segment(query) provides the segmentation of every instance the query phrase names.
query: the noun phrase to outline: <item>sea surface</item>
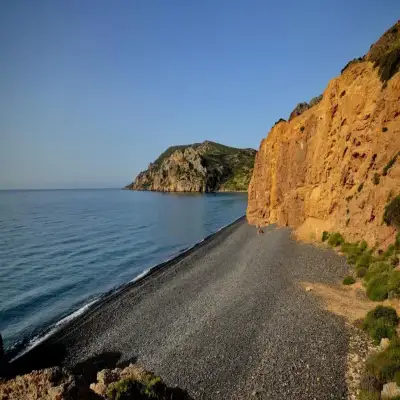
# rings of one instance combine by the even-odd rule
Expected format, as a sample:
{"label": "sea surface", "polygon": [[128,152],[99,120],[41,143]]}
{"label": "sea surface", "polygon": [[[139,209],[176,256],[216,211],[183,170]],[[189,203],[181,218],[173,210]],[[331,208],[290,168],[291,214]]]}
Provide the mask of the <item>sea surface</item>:
{"label": "sea surface", "polygon": [[0,191],[0,331],[8,349],[34,342],[39,337],[72,316],[76,315],[107,292],[114,290],[142,275],[151,267],[170,258],[243,215],[247,205],[247,194],[169,194],[106,189],[102,190],[66,190]]}

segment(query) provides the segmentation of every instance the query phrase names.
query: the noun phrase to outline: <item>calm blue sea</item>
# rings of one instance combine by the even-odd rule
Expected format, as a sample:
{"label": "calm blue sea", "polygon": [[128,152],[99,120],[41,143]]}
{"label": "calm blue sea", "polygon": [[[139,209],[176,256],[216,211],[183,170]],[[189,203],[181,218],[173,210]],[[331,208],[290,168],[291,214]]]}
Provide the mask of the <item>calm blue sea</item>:
{"label": "calm blue sea", "polygon": [[61,319],[81,308],[105,293],[132,280],[147,269],[169,258],[244,214],[247,203],[247,194],[214,194],[200,195],[136,192],[112,189],[108,190],[51,190],[29,191],[0,191],[0,331],[8,348],[34,337],[55,324]]}

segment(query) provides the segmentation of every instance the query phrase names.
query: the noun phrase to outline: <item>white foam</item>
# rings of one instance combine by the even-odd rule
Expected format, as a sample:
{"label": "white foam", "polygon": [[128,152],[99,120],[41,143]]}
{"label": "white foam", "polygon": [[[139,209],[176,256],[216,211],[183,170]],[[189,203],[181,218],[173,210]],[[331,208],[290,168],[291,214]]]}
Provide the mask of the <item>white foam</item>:
{"label": "white foam", "polygon": [[138,275],[133,279],[130,281],[128,282],[131,283],[132,283],[140,279],[148,274],[154,267],[152,267],[150,268],[145,270]]}
{"label": "white foam", "polygon": [[60,320],[45,334],[36,336],[30,340],[26,348],[15,356],[15,357],[9,361],[12,362],[28,352],[51,336],[59,330],[67,323],[76,318],[80,315],[87,311],[90,307],[96,303],[100,299],[96,299],[70,314]]}

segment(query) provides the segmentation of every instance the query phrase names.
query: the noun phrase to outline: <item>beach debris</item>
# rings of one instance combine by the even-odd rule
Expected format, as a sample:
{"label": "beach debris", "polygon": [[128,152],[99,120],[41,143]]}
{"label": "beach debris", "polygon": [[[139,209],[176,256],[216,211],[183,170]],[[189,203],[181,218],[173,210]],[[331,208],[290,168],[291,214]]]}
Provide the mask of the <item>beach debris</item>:
{"label": "beach debris", "polygon": [[262,226],[256,225],[257,231],[257,235],[262,234],[264,233],[263,229],[260,227]]}
{"label": "beach debris", "polygon": [[305,289],[306,292],[311,292],[312,290],[313,289],[309,286],[308,285]]}

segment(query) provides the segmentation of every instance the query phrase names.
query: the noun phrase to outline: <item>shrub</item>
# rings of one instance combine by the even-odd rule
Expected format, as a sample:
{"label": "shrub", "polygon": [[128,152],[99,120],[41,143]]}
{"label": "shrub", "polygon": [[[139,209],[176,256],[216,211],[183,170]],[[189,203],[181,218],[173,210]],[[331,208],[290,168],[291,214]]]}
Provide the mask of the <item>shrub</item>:
{"label": "shrub", "polygon": [[383,257],[386,259],[393,255],[394,254],[395,246],[392,244],[388,246],[387,250],[383,253]]}
{"label": "shrub", "polygon": [[383,169],[383,175],[386,176],[388,171],[390,170],[395,163],[397,159],[398,155],[399,157],[400,152],[399,152],[389,161]]}
{"label": "shrub", "polygon": [[373,278],[382,274],[388,272],[392,270],[392,267],[388,264],[384,262],[379,262],[372,264],[368,270],[365,280],[368,281]]}
{"label": "shrub", "polygon": [[362,251],[366,250],[368,246],[368,244],[364,239],[360,244],[359,246]]}
{"label": "shrub", "polygon": [[383,319],[379,319],[374,322],[374,324],[368,330],[368,332],[371,337],[377,346],[380,342],[382,338],[387,338],[391,339],[392,338],[396,335],[396,331],[395,326],[388,325]]}
{"label": "shrub", "polygon": [[388,286],[388,274],[381,274],[383,275],[378,275],[369,280],[367,286],[366,293],[369,299],[375,301],[381,301],[385,300],[388,296],[389,291]]}
{"label": "shrub", "polygon": [[395,373],[400,370],[400,348],[399,341],[394,339],[386,350],[377,353],[373,353],[367,360],[366,365],[366,369],[368,373],[374,376],[382,383],[394,380]]}
{"label": "shrub", "polygon": [[388,128],[386,127],[382,127],[382,132],[384,132],[384,133],[388,131]]}
{"label": "shrub", "polygon": [[363,267],[368,268],[372,260],[372,256],[371,251],[364,251],[358,258],[356,262],[356,267]]}
{"label": "shrub", "polygon": [[328,240],[328,244],[331,246],[336,247],[344,243],[344,239],[342,235],[340,233],[336,232],[331,234]]}
{"label": "shrub", "polygon": [[399,70],[400,66],[400,50],[397,46],[396,48],[383,54],[377,59],[375,61],[374,66],[379,68],[379,74],[380,78],[383,83],[387,83],[395,73]]}
{"label": "shrub", "polygon": [[374,175],[372,181],[374,185],[378,185],[380,182],[380,175],[378,173],[374,173]]}
{"label": "shrub", "polygon": [[365,183],[362,183],[358,186],[357,191],[360,192],[361,192],[363,188],[364,184]]}
{"label": "shrub", "polygon": [[356,269],[356,271],[357,277],[362,278],[366,275],[367,271],[367,268],[363,267],[360,267]]}
{"label": "shrub", "polygon": [[398,229],[400,229],[400,195],[396,196],[391,202],[386,205],[383,218],[384,222],[388,225],[391,225]]}
{"label": "shrub", "polygon": [[366,251],[367,247],[367,243],[363,240],[359,246],[357,243],[350,243],[346,242],[341,245],[341,251],[345,254],[347,258],[347,262],[352,265],[356,265],[361,266],[368,267],[371,260],[371,251]]}
{"label": "shrub", "polygon": [[345,285],[351,285],[355,283],[356,282],[354,278],[355,277],[353,277],[349,275],[344,278],[342,283]]}
{"label": "shrub", "polygon": [[[371,300],[376,301],[381,301],[385,300],[388,296],[389,292],[393,292],[394,295],[398,295],[400,292],[400,271],[391,270],[391,271],[376,275],[369,280],[367,286],[367,295]],[[389,268],[393,268],[390,265]],[[367,274],[365,278],[369,275]]]}
{"label": "shrub", "polygon": [[381,398],[380,394],[382,393],[379,391],[371,391],[361,390],[358,398],[360,400],[380,400]]}
{"label": "shrub", "polygon": [[330,233],[326,231],[323,231],[322,236],[322,241],[324,242],[329,239],[330,235]]}
{"label": "shrub", "polygon": [[378,319],[383,319],[393,326],[396,326],[399,321],[399,318],[396,311],[393,307],[390,307],[379,305],[374,308],[374,309],[367,313],[367,314],[366,318],[364,322],[368,325],[370,323]]}
{"label": "shrub", "polygon": [[301,125],[300,130],[302,133],[305,129],[305,127],[303,126],[302,127]]}

